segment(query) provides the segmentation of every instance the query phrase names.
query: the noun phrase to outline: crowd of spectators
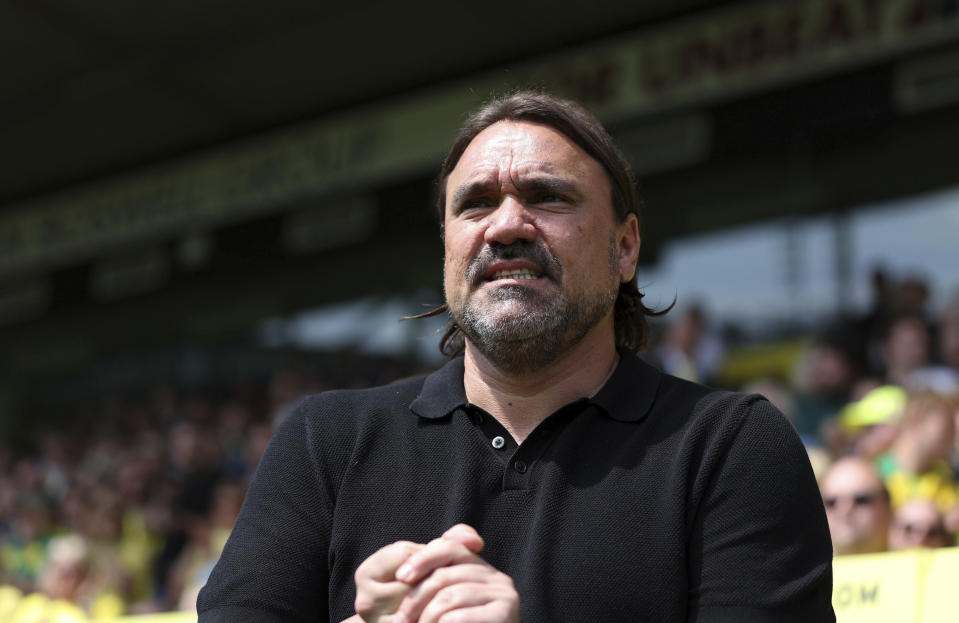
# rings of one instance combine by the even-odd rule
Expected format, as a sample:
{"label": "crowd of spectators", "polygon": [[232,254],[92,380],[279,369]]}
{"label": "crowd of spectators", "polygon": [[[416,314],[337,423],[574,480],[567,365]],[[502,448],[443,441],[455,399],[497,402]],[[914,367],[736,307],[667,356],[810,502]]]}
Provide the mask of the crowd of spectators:
{"label": "crowd of spectators", "polygon": [[[42,432],[28,451],[0,446],[0,584],[21,594],[37,593],[76,604],[93,618],[191,608],[232,527],[250,478],[277,422],[302,395],[331,387],[373,385],[414,373],[402,361],[353,358],[328,367],[337,374],[318,374],[305,365],[280,367],[269,383],[241,385],[217,392],[183,391],[161,386],[139,395],[104,399],[85,415],[69,419],[71,425]],[[820,484],[837,555],[955,545],[959,519],[959,493],[956,482],[959,405],[959,301],[933,313],[928,307],[929,292],[918,279],[892,280],[877,272],[873,309],[807,342],[789,375],[755,379],[744,389],[761,391],[791,419],[805,442]],[[692,307],[667,315],[658,339],[645,357],[675,375],[721,385],[725,346],[701,308]]]}
{"label": "crowd of spectators", "polygon": [[[369,386],[412,373],[398,360],[361,357],[346,353],[320,367],[303,358],[279,367],[271,379],[203,390],[154,387],[147,392],[107,397],[53,429],[40,430],[32,447],[19,449],[0,445],[0,620],[7,621],[14,603],[47,613],[37,620],[51,620],[49,604],[74,604],[84,616],[62,620],[109,619],[122,615],[193,609],[197,593],[219,555],[244,498],[246,488],[275,427],[301,396],[335,386]],[[17,615],[16,620],[36,619]]]}
{"label": "crowd of spectators", "polygon": [[[954,301],[935,313],[927,307],[928,290],[919,279],[907,279],[891,284],[877,275],[875,308],[867,315],[846,327],[845,340],[823,341],[814,347],[821,362],[835,373],[821,377],[842,383],[816,382],[798,386],[807,404],[818,405],[800,424],[821,478],[821,487],[836,553],[841,555],[913,548],[954,546],[959,528],[959,492],[956,477],[959,461],[959,301]],[[818,374],[811,368],[806,379]]]}
{"label": "crowd of spectators", "polygon": [[[959,298],[936,310],[930,308],[930,290],[920,278],[910,277],[894,280],[878,269],[873,276],[874,304],[861,316],[837,320],[805,344],[787,378],[756,378],[743,389],[764,394],[790,418],[806,444],[820,485],[837,555],[890,551],[913,547],[941,547],[955,545],[959,522],[959,490],[956,477],[959,455]],[[694,380],[721,381],[721,356],[717,356],[717,335],[707,327],[701,309],[691,308],[674,319],[649,355],[656,363],[671,372]]]}

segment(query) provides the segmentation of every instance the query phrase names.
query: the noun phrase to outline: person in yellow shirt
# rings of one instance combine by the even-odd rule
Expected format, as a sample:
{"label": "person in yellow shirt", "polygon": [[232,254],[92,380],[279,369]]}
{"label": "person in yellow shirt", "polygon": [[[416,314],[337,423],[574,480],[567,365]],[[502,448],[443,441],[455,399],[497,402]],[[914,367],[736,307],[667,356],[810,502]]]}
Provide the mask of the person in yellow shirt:
{"label": "person in yellow shirt", "polygon": [[909,396],[899,434],[888,451],[877,459],[877,467],[889,492],[893,508],[898,509],[908,501],[917,498],[933,501],[942,513],[950,512],[959,502],[959,495],[953,470],[948,461],[955,441],[956,429],[955,415],[959,406],[955,399],[927,391]]}

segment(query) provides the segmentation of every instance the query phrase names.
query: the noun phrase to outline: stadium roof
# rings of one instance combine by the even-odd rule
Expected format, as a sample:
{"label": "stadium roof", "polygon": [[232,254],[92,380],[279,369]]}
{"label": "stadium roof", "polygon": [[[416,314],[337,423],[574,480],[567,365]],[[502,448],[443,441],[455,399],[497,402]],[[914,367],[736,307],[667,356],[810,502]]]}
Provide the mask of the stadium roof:
{"label": "stadium roof", "polygon": [[160,2],[49,0],[10,0],[0,4],[0,131],[5,164],[0,170],[0,205],[183,154],[207,146],[268,130],[532,55],[540,54],[722,2],[695,0],[596,1],[588,3],[491,0],[475,3],[430,0],[327,2],[312,0],[278,0],[268,3],[245,0],[171,0]]}

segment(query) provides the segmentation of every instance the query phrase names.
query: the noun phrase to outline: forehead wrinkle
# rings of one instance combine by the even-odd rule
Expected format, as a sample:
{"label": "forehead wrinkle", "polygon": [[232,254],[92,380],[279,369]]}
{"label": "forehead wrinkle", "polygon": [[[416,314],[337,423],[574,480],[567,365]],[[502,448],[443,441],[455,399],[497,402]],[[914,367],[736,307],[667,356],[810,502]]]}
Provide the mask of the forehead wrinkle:
{"label": "forehead wrinkle", "polygon": [[[531,158],[517,165],[516,169],[518,174],[528,176],[531,180],[531,184],[540,185],[557,191],[564,190],[574,190],[581,194],[589,189],[586,180],[592,178],[594,173],[599,173],[604,196],[611,204],[612,196],[612,182],[608,174],[599,162],[584,152],[573,150],[567,154],[566,150],[560,149],[553,160],[535,159]],[[520,187],[521,182],[517,181],[515,186]]]}
{"label": "forehead wrinkle", "polygon": [[575,187],[573,180],[566,179],[570,176],[564,174],[561,168],[557,167],[553,162],[546,160],[533,160],[523,161],[511,151],[509,161],[504,169],[499,171],[499,190],[503,189],[507,179],[511,188],[519,190],[527,188],[539,188],[559,190]]}
{"label": "forehead wrinkle", "polygon": [[519,163],[511,169],[511,177],[514,181],[526,179],[537,180],[559,180],[574,179],[578,177],[578,169],[574,170],[558,166],[553,161],[545,160],[530,160],[528,161]]}
{"label": "forehead wrinkle", "polygon": [[502,188],[504,170],[509,177],[513,156],[511,147],[505,168],[496,162],[491,162],[487,159],[474,165],[465,176],[465,180],[457,186],[451,196],[450,202],[455,205],[464,198],[485,193]]}
{"label": "forehead wrinkle", "polygon": [[[456,176],[456,168],[469,167],[461,175],[461,181],[455,189],[451,189],[446,206],[454,205],[468,196],[496,191],[502,192],[507,184],[517,189],[529,186],[553,186],[557,182],[564,181],[566,189],[581,190],[580,178],[589,177],[590,173],[588,162],[592,160],[589,156],[566,142],[556,145],[557,137],[537,136],[532,142],[522,130],[527,125],[538,125],[521,122],[500,121],[481,132],[467,148],[458,164],[451,173],[447,181]],[[607,196],[611,198],[611,184],[605,171],[601,171]],[[492,136],[483,136],[494,128],[502,133]],[[556,185],[554,190],[563,190],[562,186]],[[558,136],[560,142],[566,137]]]}

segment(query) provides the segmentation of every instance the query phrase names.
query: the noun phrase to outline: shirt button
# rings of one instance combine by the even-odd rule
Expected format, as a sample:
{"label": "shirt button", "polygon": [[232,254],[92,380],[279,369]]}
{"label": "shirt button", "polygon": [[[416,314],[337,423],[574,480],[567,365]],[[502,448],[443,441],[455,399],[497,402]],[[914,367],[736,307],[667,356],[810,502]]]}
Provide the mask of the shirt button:
{"label": "shirt button", "polygon": [[505,445],[505,439],[501,436],[497,436],[492,439],[492,446],[496,449],[502,449]]}
{"label": "shirt button", "polygon": [[528,468],[527,464],[523,461],[515,461],[514,464],[514,468],[517,472],[521,473],[525,473]]}

